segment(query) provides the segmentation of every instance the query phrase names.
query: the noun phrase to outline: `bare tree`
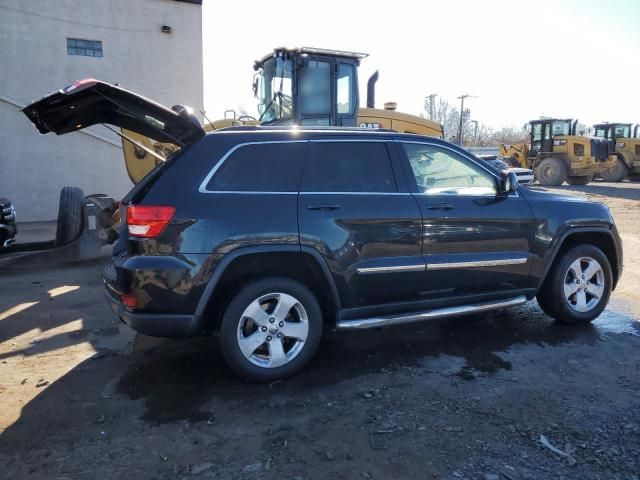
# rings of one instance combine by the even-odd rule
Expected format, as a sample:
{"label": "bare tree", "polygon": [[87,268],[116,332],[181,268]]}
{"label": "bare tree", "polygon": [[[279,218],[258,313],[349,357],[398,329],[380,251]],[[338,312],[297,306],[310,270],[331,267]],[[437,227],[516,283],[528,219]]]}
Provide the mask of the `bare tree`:
{"label": "bare tree", "polygon": [[433,95],[432,95],[425,98],[424,105],[424,112],[423,117],[443,125],[444,138],[448,140],[455,141],[458,132],[459,116],[459,110],[451,106],[447,100],[442,98],[437,98]]}
{"label": "bare tree", "polygon": [[[521,128],[505,127],[498,130],[494,130],[479,122],[477,130],[477,139],[475,127],[472,122],[466,121],[463,126],[464,146],[496,146],[502,143],[508,144],[517,143],[522,143],[528,141],[527,124]],[[460,114],[458,109],[450,104],[446,99],[438,98],[434,95],[425,97],[423,109],[425,111],[420,115],[423,117],[441,124],[443,128],[445,139],[453,142],[457,141]],[[581,125],[577,129],[581,131]]]}
{"label": "bare tree", "polygon": [[498,145],[502,143],[506,144],[525,143],[528,141],[527,125],[522,126],[521,128],[505,127],[492,133],[490,140],[492,146]]}

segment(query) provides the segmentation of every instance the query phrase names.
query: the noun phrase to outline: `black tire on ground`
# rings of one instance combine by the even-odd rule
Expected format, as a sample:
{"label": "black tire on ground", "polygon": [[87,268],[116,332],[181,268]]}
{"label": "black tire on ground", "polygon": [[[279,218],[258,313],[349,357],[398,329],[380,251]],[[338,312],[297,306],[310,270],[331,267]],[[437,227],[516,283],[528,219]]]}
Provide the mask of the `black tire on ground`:
{"label": "black tire on ground", "polygon": [[60,194],[56,233],[56,246],[66,245],[79,237],[83,230],[84,216],[84,194],[81,188],[74,187],[63,187]]}
{"label": "black tire on ground", "polygon": [[[250,283],[239,291],[232,299],[223,315],[220,327],[220,338],[222,354],[230,368],[237,374],[247,380],[255,382],[268,382],[291,376],[298,372],[311,360],[317,349],[322,335],[323,323],[322,313],[316,298],[310,290],[298,282],[287,278],[279,277],[269,277]],[[308,324],[308,332],[306,338],[297,354],[285,363],[279,366],[263,366],[252,363],[242,351],[240,347],[241,325],[246,325],[243,315],[245,310],[255,301],[273,294],[284,294],[295,298],[306,313]],[[272,357],[272,348],[268,341],[250,350],[266,357]],[[271,328],[280,324],[277,322],[273,324],[267,323],[268,329],[264,335],[272,335]],[[286,354],[292,353],[294,347],[285,345],[285,341],[283,337],[283,350],[289,349]],[[255,324],[256,330],[243,338],[255,335],[262,328]],[[275,310],[266,314],[270,321],[272,316],[277,316]],[[276,340],[274,334],[272,341]]]}
{"label": "black tire on ground", "polygon": [[629,180],[634,182],[639,181],[640,181],[640,174],[636,173],[630,173],[628,176]]}
{"label": "black tire on ground", "polygon": [[569,176],[566,180],[567,184],[572,185],[587,185],[592,180],[592,176]]}
{"label": "black tire on ground", "polygon": [[535,176],[539,183],[544,186],[559,186],[566,180],[567,176],[566,166],[562,161],[556,158],[546,158],[537,165],[535,169]]}
{"label": "black tire on ground", "polygon": [[[585,324],[590,322],[600,315],[608,303],[612,286],[612,270],[608,259],[604,253],[594,245],[583,244],[572,248],[555,261],[544,282],[537,296],[537,301],[544,312],[559,322],[571,324]],[[597,302],[588,311],[578,311],[571,306],[572,300],[565,298],[565,287],[574,285],[575,280],[571,280],[570,266],[580,258],[580,266],[588,266],[587,258],[594,260],[601,266],[602,274],[602,292]],[[590,278],[577,278],[583,287],[586,281],[591,280],[596,277]],[[591,288],[596,283],[586,284],[587,289]]]}
{"label": "black tire on ground", "polygon": [[623,160],[618,156],[614,165],[608,169],[598,173],[601,179],[607,182],[619,182],[623,180],[628,176],[629,170]]}

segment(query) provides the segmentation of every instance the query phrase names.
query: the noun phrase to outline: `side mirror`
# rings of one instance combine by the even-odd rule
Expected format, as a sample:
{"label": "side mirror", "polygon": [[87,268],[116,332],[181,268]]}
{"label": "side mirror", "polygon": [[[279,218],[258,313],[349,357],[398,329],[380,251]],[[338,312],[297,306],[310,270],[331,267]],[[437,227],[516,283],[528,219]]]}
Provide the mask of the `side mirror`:
{"label": "side mirror", "polygon": [[510,193],[517,191],[519,183],[516,174],[513,172],[508,172],[502,177],[501,184],[501,192],[503,195],[507,195]]}

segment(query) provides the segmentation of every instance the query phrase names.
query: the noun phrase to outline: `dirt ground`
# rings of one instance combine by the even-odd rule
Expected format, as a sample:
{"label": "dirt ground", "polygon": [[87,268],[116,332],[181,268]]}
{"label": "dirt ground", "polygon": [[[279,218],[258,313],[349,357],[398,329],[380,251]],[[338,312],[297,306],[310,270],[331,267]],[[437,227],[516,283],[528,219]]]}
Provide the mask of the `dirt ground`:
{"label": "dirt ground", "polygon": [[640,298],[636,293],[640,280],[640,184],[626,183],[556,188],[607,202],[621,230],[625,249],[625,272],[606,312],[589,327],[567,327],[553,323],[533,301],[523,306],[493,313],[363,333],[327,333],[312,364],[296,378],[267,385],[245,384],[226,369],[212,340],[169,341],[137,336],[114,318],[103,299],[100,271],[104,259],[73,266],[13,268],[0,272],[0,470],[6,478],[81,479],[183,478],[188,479],[510,479],[636,479],[640,478]]}

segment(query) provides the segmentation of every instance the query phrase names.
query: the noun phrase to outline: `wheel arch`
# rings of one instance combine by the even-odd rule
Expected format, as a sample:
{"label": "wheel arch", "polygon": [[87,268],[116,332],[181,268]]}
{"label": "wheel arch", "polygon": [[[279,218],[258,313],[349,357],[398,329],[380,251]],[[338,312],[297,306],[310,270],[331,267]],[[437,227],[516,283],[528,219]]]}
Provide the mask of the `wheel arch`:
{"label": "wheel arch", "polygon": [[195,313],[194,330],[212,329],[217,330],[222,315],[233,294],[248,282],[268,277],[287,277],[302,283],[315,294],[321,306],[324,320],[334,319],[341,306],[341,301],[336,285],[326,262],[319,252],[311,248],[297,245],[269,245],[238,248],[223,257],[209,280],[197,305]]}
{"label": "wheel arch", "polygon": [[610,229],[603,227],[586,227],[584,228],[572,228],[564,232],[555,244],[553,252],[545,268],[538,287],[540,288],[546,279],[550,271],[552,266],[560,256],[573,247],[582,244],[590,244],[600,248],[607,257],[611,266],[613,277],[612,291],[616,286],[621,274],[621,267],[620,262],[621,254],[618,250],[617,244]]}

